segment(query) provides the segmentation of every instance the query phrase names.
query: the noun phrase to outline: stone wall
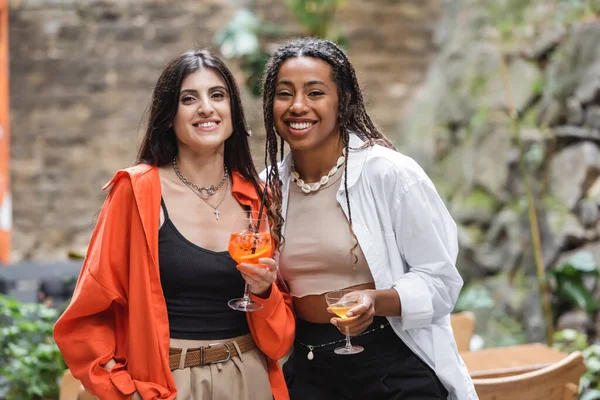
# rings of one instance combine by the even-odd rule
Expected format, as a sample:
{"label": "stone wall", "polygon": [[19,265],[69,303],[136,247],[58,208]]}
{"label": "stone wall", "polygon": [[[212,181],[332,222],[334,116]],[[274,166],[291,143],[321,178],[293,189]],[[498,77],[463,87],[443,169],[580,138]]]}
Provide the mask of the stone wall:
{"label": "stone wall", "polygon": [[[559,1],[496,2],[496,9],[486,0],[458,0],[447,4],[446,16],[454,15],[444,34],[437,37],[442,41],[441,50],[431,65],[427,79],[407,110],[411,118],[404,121],[402,149],[419,155],[458,225],[460,250],[457,265],[467,285],[456,308],[476,311],[478,332],[489,346],[513,344],[517,341],[544,341],[545,334],[531,230],[532,223],[527,196],[529,190],[535,202],[537,225],[541,238],[542,265],[549,277],[555,314],[554,321],[559,329],[571,327],[594,335],[600,332],[600,319],[592,307],[585,312],[591,300],[575,305],[566,301],[553,274],[569,265],[575,270],[571,284],[600,262],[600,21],[576,2],[558,7]],[[583,282],[588,291],[595,291],[594,299],[600,301],[600,286],[590,273]],[[518,125],[509,117],[513,105]]]}
{"label": "stone wall", "polygon": [[[9,0],[11,97],[11,171],[14,205],[13,260],[64,260],[69,249],[81,250],[85,248],[104,197],[100,188],[116,170],[132,164],[143,129],[143,117],[156,78],[169,59],[192,47],[210,45],[214,34],[233,16],[239,6],[248,6],[264,18],[301,34],[302,30],[281,0],[238,1],[210,0],[152,1],[130,0]],[[400,121],[406,101],[423,78],[434,51],[432,32],[440,12],[438,0],[372,1],[349,0],[336,18],[349,36],[350,54],[366,92],[372,116],[392,138],[400,136]],[[253,146],[258,165],[262,165],[262,135],[260,102],[244,93],[248,119],[255,134]]]}

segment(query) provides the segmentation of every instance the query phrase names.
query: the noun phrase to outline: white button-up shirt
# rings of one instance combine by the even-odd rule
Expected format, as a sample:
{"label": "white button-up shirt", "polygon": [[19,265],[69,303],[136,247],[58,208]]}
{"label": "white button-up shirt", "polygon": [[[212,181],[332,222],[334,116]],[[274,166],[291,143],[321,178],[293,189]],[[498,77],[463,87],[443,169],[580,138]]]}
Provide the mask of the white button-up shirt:
{"label": "white button-up shirt", "polygon": [[[400,153],[378,145],[356,150],[364,144],[358,136],[351,134],[348,161],[348,190],[354,231],[371,271],[377,289],[395,289],[398,293],[402,307],[401,316],[387,318],[395,332],[413,352],[432,368],[449,393],[449,400],[473,400],[478,398],[465,365],[458,353],[450,322],[450,314],[458,297],[463,281],[455,266],[458,250],[456,226],[430,179],[415,161]],[[285,219],[288,200],[291,169],[291,153],[279,164],[279,171],[282,182],[282,213]],[[348,217],[348,212],[344,190],[344,176],[337,193],[337,200]],[[264,180],[265,170],[261,175]]]}

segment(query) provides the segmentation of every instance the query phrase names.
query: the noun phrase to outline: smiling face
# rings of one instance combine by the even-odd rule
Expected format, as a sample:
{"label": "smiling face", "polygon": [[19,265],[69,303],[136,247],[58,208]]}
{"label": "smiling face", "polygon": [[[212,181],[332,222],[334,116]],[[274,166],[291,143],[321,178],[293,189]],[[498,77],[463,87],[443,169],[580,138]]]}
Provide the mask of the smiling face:
{"label": "smiling face", "polygon": [[212,68],[202,68],[186,76],[182,83],[179,98],[177,112],[173,121],[173,126],[177,139],[179,150],[186,148],[198,153],[213,152],[224,148],[224,142],[231,136],[233,131],[229,92],[225,82],[219,73]]}
{"label": "smiling face", "polygon": [[278,72],[273,105],[273,117],[276,130],[289,145],[292,150],[331,150],[340,143],[340,131],[338,119],[338,95],[336,85],[332,78],[331,66],[325,61],[310,57],[298,57],[289,59],[282,64]]}

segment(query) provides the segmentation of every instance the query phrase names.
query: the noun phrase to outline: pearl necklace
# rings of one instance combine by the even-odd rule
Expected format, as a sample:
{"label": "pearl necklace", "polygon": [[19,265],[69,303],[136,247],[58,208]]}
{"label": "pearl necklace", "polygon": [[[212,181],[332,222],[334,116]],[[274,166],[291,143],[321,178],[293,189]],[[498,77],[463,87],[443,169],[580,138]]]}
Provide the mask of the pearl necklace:
{"label": "pearl necklace", "polygon": [[328,174],[322,177],[319,181],[312,184],[305,183],[303,179],[301,179],[298,173],[295,169],[292,162],[291,169],[291,180],[296,183],[298,187],[300,187],[303,193],[307,194],[318,191],[322,187],[327,184],[327,183],[332,176],[336,174],[340,167],[344,164],[346,152],[345,149],[342,149],[342,155],[338,158],[335,166],[331,168]]}

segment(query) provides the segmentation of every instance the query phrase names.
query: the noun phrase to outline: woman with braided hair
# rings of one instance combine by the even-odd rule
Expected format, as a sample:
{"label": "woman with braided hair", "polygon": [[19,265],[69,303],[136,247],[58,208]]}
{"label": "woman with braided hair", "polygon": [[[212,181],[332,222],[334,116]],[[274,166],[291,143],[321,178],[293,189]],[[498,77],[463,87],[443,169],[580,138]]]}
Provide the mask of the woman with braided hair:
{"label": "woman with braided hair", "polygon": [[[458,248],[456,226],[430,180],[416,162],[396,151],[393,145],[376,127],[367,113],[354,68],[343,51],[331,41],[304,37],[279,48],[270,59],[263,80],[263,111],[267,136],[266,157],[271,166],[267,179],[276,209],[285,219],[285,232],[280,257],[280,271],[292,295],[296,319],[296,334],[293,354],[284,367],[291,399],[477,399],[470,377],[457,351],[449,318],[463,283],[455,267]],[[362,303],[349,310],[344,318],[333,318],[325,298],[327,292],[348,288],[362,297]],[[362,346],[364,350],[358,354],[338,355],[333,350],[343,344],[346,331],[352,336],[352,344]],[[283,157],[283,142],[290,146],[290,153]]]}

